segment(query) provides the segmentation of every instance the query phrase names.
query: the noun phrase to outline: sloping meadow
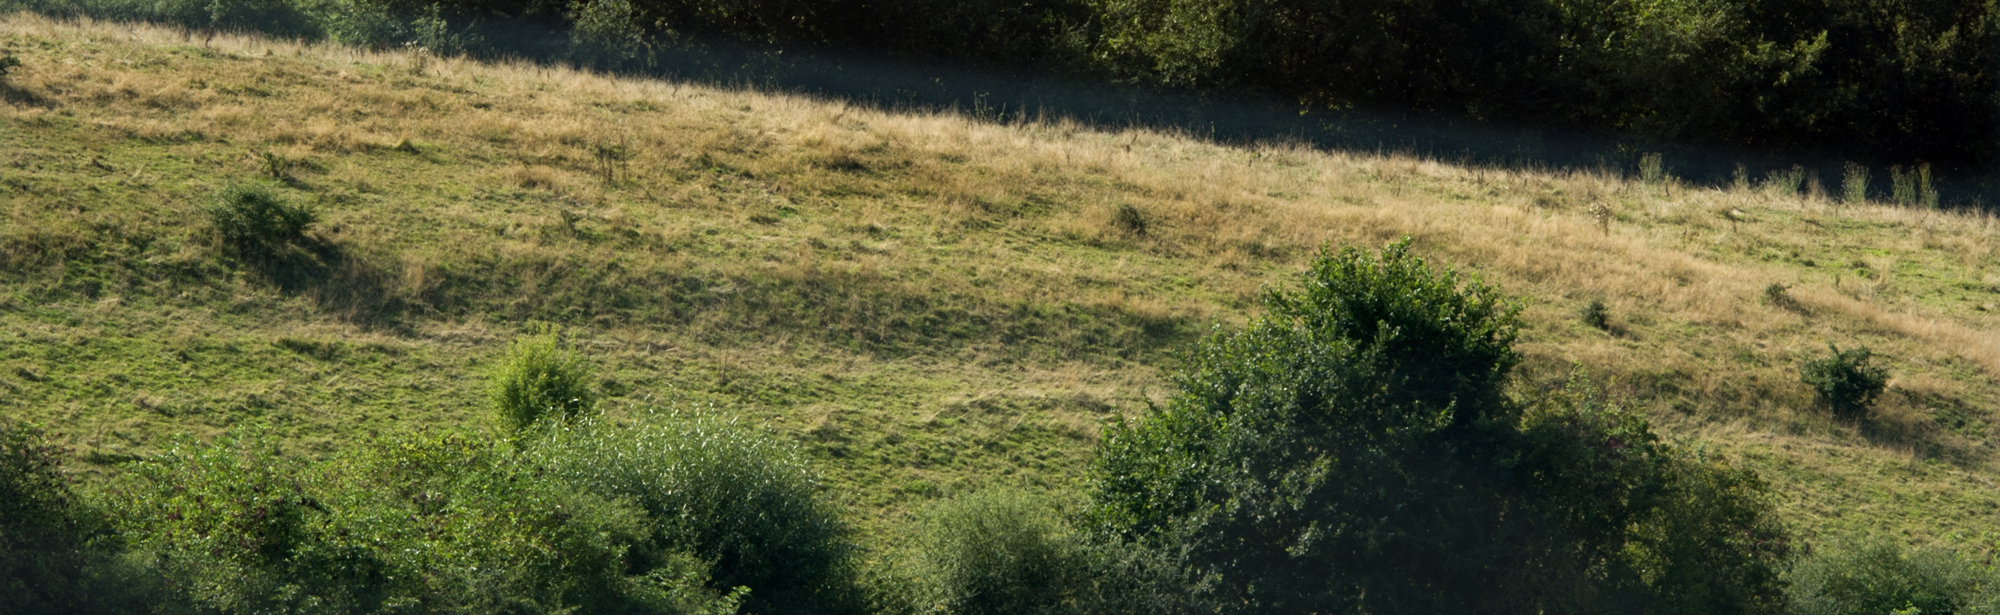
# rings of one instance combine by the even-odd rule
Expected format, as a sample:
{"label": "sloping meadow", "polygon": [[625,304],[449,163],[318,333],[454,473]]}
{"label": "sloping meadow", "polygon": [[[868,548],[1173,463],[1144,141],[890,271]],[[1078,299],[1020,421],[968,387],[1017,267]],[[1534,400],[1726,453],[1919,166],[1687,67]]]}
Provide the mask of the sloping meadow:
{"label": "sloping meadow", "polygon": [[[0,20],[0,47],[24,63],[6,76],[0,174],[0,413],[54,428],[98,476],[167,449],[172,433],[212,437],[237,424],[260,423],[295,453],[329,457],[370,434],[483,425],[484,376],[508,340],[537,323],[564,324],[597,370],[612,418],[652,402],[713,408],[799,441],[859,527],[882,535],[931,499],[994,484],[1048,491],[1078,483],[1103,419],[1139,415],[1166,390],[1158,370],[1210,328],[1234,329],[1257,315],[1259,288],[1291,280],[1321,246],[1378,246],[1409,235],[1417,252],[1459,265],[1525,302],[1518,390],[1555,390],[1579,362],[1674,436],[1759,470],[1804,536],[1892,535],[1916,544],[1978,535],[1995,520],[1990,492],[2000,280],[1989,215],[1837,202],[1788,177],[1753,178],[1721,191],[1617,173],[1486,168],[1268,144],[1229,147],[1171,133],[1093,131],[1057,118],[999,125],[944,111],[900,113],[795,97],[465,59],[17,15]],[[1828,354],[1827,343],[1870,346],[1893,375],[1869,422],[1835,422],[1797,377],[1801,361]],[[233,186],[255,186],[317,215],[309,229],[265,254],[233,249],[204,214]]]}

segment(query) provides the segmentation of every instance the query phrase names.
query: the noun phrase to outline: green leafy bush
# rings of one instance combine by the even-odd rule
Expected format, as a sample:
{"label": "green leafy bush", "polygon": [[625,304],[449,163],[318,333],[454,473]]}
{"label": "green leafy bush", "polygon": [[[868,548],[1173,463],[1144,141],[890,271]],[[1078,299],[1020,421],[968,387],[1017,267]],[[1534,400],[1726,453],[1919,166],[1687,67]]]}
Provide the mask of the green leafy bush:
{"label": "green leafy bush", "polygon": [[1052,501],[1009,488],[974,492],[939,502],[926,511],[912,554],[901,572],[909,582],[882,612],[978,614],[1102,614],[1165,615],[1180,613],[1214,612],[1214,605],[1202,602],[1197,584],[1185,577],[1170,554],[1124,543],[1094,541],[1074,530]]}
{"label": "green leafy bush", "polygon": [[1617,612],[1713,613],[1771,612],[1780,602],[1779,564],[1789,555],[1790,542],[1767,495],[1768,486],[1753,473],[1660,441],[1641,411],[1625,407],[1578,373],[1560,390],[1538,397],[1524,413],[1507,466],[1514,475],[1515,485],[1561,529],[1563,549],[1590,579],[1561,579],[1581,592],[1571,609]]}
{"label": "green leafy bush", "polygon": [[70,491],[68,477],[61,472],[61,451],[37,428],[0,422],[0,538],[10,547],[41,541],[75,542],[78,537],[78,519],[74,518],[75,497]]}
{"label": "green leafy bush", "polygon": [[425,434],[375,443],[320,463],[284,454],[266,436],[242,430],[212,444],[184,441],[168,453],[136,465],[134,475],[112,494],[119,530],[203,612],[355,613],[360,612],[528,613],[591,612],[650,613],[731,613],[740,596],[706,590],[706,563],[686,553],[655,553],[647,566],[633,569],[626,557],[658,521],[632,505],[546,478],[512,447],[450,434]]}
{"label": "green leafy bush", "polygon": [[291,246],[304,245],[306,232],[318,219],[318,214],[309,207],[292,204],[269,189],[257,184],[241,184],[224,188],[215,204],[202,208],[213,228],[222,241],[244,257],[254,259],[268,258]]}
{"label": "green leafy bush", "polygon": [[597,394],[591,383],[592,370],[574,350],[565,347],[557,334],[552,331],[515,340],[492,378],[491,397],[495,420],[509,433],[518,433],[548,415],[567,421],[573,421],[595,411]]}
{"label": "green leafy bush", "polygon": [[1086,585],[1089,573],[1087,548],[1057,514],[1054,508],[1025,494],[1011,491],[986,491],[947,500],[930,511],[922,530],[915,574],[924,581],[926,611],[935,610],[964,615],[1054,613],[1077,612],[1074,592]]}
{"label": "green leafy bush", "polygon": [[[571,36],[574,56],[615,61],[636,59],[649,45],[648,31],[637,20],[637,7],[629,0],[589,0],[572,2],[567,16],[574,25]],[[600,147],[598,155],[609,183],[613,169],[610,149]]]}
{"label": "green leafy bush", "polygon": [[545,476],[608,499],[630,503],[652,520],[644,536],[627,555],[627,567],[645,571],[667,554],[688,553],[712,564],[712,585],[718,589],[747,588],[746,610],[760,614],[856,612],[862,605],[848,529],[833,506],[820,496],[817,475],[793,446],[724,420],[705,415],[645,414],[628,426],[589,417],[570,424],[545,423],[523,436],[523,454]]}
{"label": "green leafy bush", "polygon": [[137,467],[138,485],[118,492],[125,505],[118,510],[121,531],[140,549],[155,557],[159,567],[198,604],[224,612],[356,611],[380,606],[390,587],[384,563],[360,538],[338,532],[318,490],[311,489],[297,460],[278,454],[271,442],[239,435],[215,445],[182,443],[164,456]]}
{"label": "green leafy bush", "polygon": [[1888,377],[1886,369],[1873,364],[1871,351],[1865,346],[1843,351],[1836,346],[1829,344],[1831,356],[1807,360],[1801,364],[1801,380],[1814,390],[1820,402],[1826,404],[1836,418],[1848,421],[1858,421],[1865,418],[1874,400],[1885,390]]}
{"label": "green leafy bush", "polygon": [[423,580],[422,586],[399,586],[386,605],[415,600],[454,612],[561,611],[657,613],[732,612],[740,596],[706,589],[707,565],[689,553],[654,553],[644,566],[635,566],[631,555],[646,542],[650,528],[661,521],[629,502],[600,495],[580,486],[550,478],[534,459],[513,447],[451,433],[391,440],[347,456],[326,474],[340,479],[328,491],[327,507],[347,533],[373,541],[391,579]]}
{"label": "green leafy bush", "polygon": [[1817,553],[1801,560],[1788,572],[1790,613],[1797,615],[1871,615],[1893,613],[1946,613],[1963,615],[2000,612],[2000,576],[1990,567],[1943,549],[1908,550],[1887,542]]}
{"label": "green leafy bush", "polygon": [[1274,291],[1265,298],[1268,315],[1239,333],[1219,334],[1200,345],[1172,377],[1177,392],[1139,424],[1109,427],[1090,473],[1093,502],[1085,517],[1100,536],[1185,554],[1192,578],[1211,578],[1216,601],[1253,612],[1501,613],[1636,612],[1742,613],[1767,611],[1779,599],[1774,568],[1786,545],[1754,476],[1659,444],[1639,417],[1581,392],[1520,404],[1500,391],[1515,361],[1516,308],[1491,288],[1430,267],[1402,241],[1375,254],[1349,249],[1317,256],[1298,291]]}

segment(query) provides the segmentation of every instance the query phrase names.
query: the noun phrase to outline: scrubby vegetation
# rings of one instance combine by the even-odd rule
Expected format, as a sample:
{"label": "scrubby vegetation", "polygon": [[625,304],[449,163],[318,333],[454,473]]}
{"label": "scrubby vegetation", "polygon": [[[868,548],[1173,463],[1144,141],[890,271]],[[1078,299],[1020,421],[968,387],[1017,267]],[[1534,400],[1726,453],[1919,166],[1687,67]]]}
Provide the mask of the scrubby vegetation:
{"label": "scrubby vegetation", "polygon": [[[1669,156],[1623,172],[1498,168],[1268,144],[1235,147],[1139,130],[1109,132],[1058,120],[1003,125],[949,113],[896,113],[811,99],[444,56],[428,49],[372,50],[141,25],[61,22],[14,14],[0,40],[24,65],[8,76],[0,162],[0,415],[51,429],[25,446],[32,506],[3,523],[13,573],[69,580],[8,585],[50,611],[790,612],[802,605],[829,611],[1207,612],[1353,604],[1393,609],[1776,611],[1818,604],[1931,609],[1933,592],[1868,581],[1894,569],[1941,579],[1955,605],[1981,605],[1993,498],[1996,234],[1983,212],[1841,201],[1839,176],[1822,185],[1802,171],[1715,189],[1682,183]],[[1835,339],[1894,372],[1861,422],[1830,418],[1798,370]],[[204,216],[236,184],[318,217],[252,259]],[[1951,566],[1831,557],[1863,536],[1953,554]],[[511,381],[533,419],[497,420],[494,390]],[[1595,300],[1612,335],[1578,323],[1578,307]],[[512,346],[554,349],[537,364]]]}
{"label": "scrubby vegetation", "polygon": [[[369,613],[382,612],[487,613],[618,612],[622,613],[843,612],[840,595],[854,595],[843,526],[815,495],[813,477],[762,436],[708,418],[661,415],[624,429],[587,420],[567,426],[550,419],[546,435],[521,448],[466,433],[415,434],[369,442],[322,461],[284,452],[266,434],[244,429],[211,443],[189,442],[139,464],[104,496],[118,535],[197,612]],[[605,451],[600,438],[634,450]]]}
{"label": "scrubby vegetation", "polygon": [[[1483,612],[1849,613],[1896,605],[1953,613],[1986,604],[1990,574],[1941,551],[1906,556],[1890,546],[1804,560],[1781,577],[1792,543],[1755,474],[1663,443],[1644,420],[1577,376],[1564,390],[1522,399],[1502,391],[1516,362],[1517,308],[1490,287],[1426,265],[1404,240],[1379,251],[1321,252],[1297,289],[1267,294],[1268,316],[1203,342],[1173,379],[1177,390],[1165,407],[1104,433],[1082,515],[1061,516],[1051,501],[1013,490],[978,491],[933,505],[906,557],[868,573],[838,512],[819,494],[817,475],[792,447],[714,416],[649,412],[615,424],[582,407],[573,415],[550,412],[491,439],[467,430],[379,438],[318,461],[288,452],[260,428],[241,428],[211,442],[187,440],[131,466],[89,503],[70,492],[58,452],[34,430],[7,425],[0,441],[5,508],[0,508],[0,587],[32,609],[79,612],[482,613],[620,612],[625,613],[1280,613],[1351,610],[1386,613]],[[579,394],[574,380],[508,377],[540,353],[562,353],[546,335],[515,343],[500,379],[525,399]]]}
{"label": "scrubby vegetation", "polygon": [[63,466],[67,452],[39,429],[0,418],[0,600],[11,614],[50,615],[69,613],[176,612],[179,606],[168,594],[159,578],[143,567],[119,560],[118,551],[123,544],[96,508],[79,496]]}
{"label": "scrubby vegetation", "polygon": [[[859,613],[869,605],[957,613],[1162,612],[1161,608],[1269,612],[1360,608],[1387,614],[1473,607],[1488,612],[1588,612],[1645,605],[1683,612],[1753,612],[1778,604],[1774,568],[1787,546],[1753,476],[1686,458],[1658,443],[1643,421],[1574,390],[1528,418],[1498,389],[1514,364],[1515,310],[1489,288],[1428,269],[1404,240],[1373,256],[1352,249],[1317,257],[1302,293],[1269,294],[1270,319],[1206,343],[1176,382],[1180,392],[1163,411],[1109,432],[1094,471],[1086,534],[1029,497],[1002,491],[961,497],[935,509],[902,580],[877,587],[911,594],[867,596],[845,524],[818,494],[814,473],[790,448],[714,417],[648,414],[626,427],[577,411],[540,413],[508,440],[453,433],[390,437],[321,461],[299,458],[256,429],[239,429],[213,442],[184,441],[134,466],[101,500],[111,520],[105,538],[121,541],[191,609],[224,613],[520,612]],[[83,548],[49,542],[81,534],[54,455],[31,432],[9,433],[7,536],[9,559]],[[586,397],[576,379],[544,377],[575,363],[547,336],[516,343],[499,378],[502,402]],[[15,583],[48,583],[49,572],[10,572]]]}

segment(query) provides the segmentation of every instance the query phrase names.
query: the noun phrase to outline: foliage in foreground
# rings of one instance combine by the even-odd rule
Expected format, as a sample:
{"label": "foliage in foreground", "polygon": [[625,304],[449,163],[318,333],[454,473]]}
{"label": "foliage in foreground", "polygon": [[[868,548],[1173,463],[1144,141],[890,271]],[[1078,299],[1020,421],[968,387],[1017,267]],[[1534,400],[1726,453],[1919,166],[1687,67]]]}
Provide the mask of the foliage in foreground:
{"label": "foliage in foreground", "polygon": [[1876,543],[1816,553],[1799,561],[1788,572],[1790,612],[1796,615],[1868,615],[1890,613],[1956,614],[1961,615],[2000,613],[2000,575],[1989,565],[1972,561],[1952,551],[1937,548],[1910,550],[1888,543]]}
{"label": "foliage in foreground", "polygon": [[848,587],[845,529],[816,495],[813,478],[795,458],[753,432],[704,418],[651,415],[632,428],[585,420],[572,425],[552,424],[528,447],[519,447],[453,434],[433,434],[383,441],[325,462],[310,462],[284,454],[268,439],[245,431],[211,444],[187,442],[140,467],[115,493],[117,526],[135,548],[202,609],[221,612],[638,613],[731,613],[751,604],[758,613],[837,612]]}
{"label": "foliage in foreground", "polygon": [[629,428],[591,417],[572,424],[546,421],[524,438],[523,460],[540,471],[540,476],[633,506],[650,521],[627,555],[627,566],[643,569],[659,559],[686,553],[709,563],[715,587],[749,589],[744,608],[753,613],[839,613],[859,610],[862,598],[855,584],[854,553],[838,511],[818,494],[818,476],[794,447],[716,417],[653,414]]}
{"label": "foliage in foreground", "polygon": [[144,610],[174,613],[176,605],[166,601],[155,576],[118,558],[116,537],[108,533],[102,518],[75,493],[61,467],[65,453],[35,427],[0,421],[0,603],[7,612],[25,615],[137,612]]}
{"label": "foliage in foreground", "polygon": [[1638,413],[1625,410],[1581,384],[1534,404],[1509,400],[1500,389],[1514,361],[1515,311],[1494,289],[1427,266],[1403,241],[1373,255],[1352,249],[1318,256],[1298,292],[1272,292],[1265,301],[1269,314],[1240,333],[1219,334],[1202,344],[1174,376],[1177,394],[1141,423],[1108,429],[1092,472],[1094,504],[1086,515],[1098,533],[1185,554],[1196,575],[1218,579],[1220,603],[1253,612],[1627,612],[1738,613],[1771,611],[1782,598],[1776,569],[1787,547],[1755,476],[1661,443]]}
{"label": "foliage in foreground", "polygon": [[1214,612],[1205,607],[1198,582],[1188,578],[1173,555],[1126,543],[1093,541],[1075,529],[1050,501],[1024,492],[996,488],[957,496],[934,504],[924,517],[913,552],[901,571],[905,585],[893,589],[894,602],[881,610],[902,613],[951,613],[961,615],[1151,614]]}

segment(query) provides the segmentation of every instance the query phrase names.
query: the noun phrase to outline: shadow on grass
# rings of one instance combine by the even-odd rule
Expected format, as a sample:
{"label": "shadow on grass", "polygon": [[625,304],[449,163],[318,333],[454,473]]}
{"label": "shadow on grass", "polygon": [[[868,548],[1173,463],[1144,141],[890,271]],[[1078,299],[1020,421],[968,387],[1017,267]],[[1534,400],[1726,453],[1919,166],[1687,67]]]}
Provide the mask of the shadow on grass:
{"label": "shadow on grass", "polygon": [[716,344],[762,344],[797,338],[886,358],[979,351],[996,358],[1054,363],[1078,359],[1150,360],[1196,340],[1206,328],[1192,316],[1139,312],[1116,306],[950,292],[867,276],[827,271],[801,276],[641,267],[589,259],[494,259],[411,274],[392,256],[375,255],[309,235],[238,260],[253,280],[312,303],[317,312],[352,324],[406,334],[419,319],[482,315],[517,321],[541,321],[591,327],[639,327],[677,331]]}
{"label": "shadow on grass", "polygon": [[1962,399],[1940,393],[1898,390],[1892,393],[1902,398],[1905,411],[1891,416],[1876,415],[1860,420],[1857,431],[1876,447],[1906,447],[1921,458],[1941,461],[1961,469],[1981,468],[1991,457],[1990,450],[1978,444],[1985,436],[1993,416],[1989,411],[1972,406]]}
{"label": "shadow on grass", "polygon": [[18,87],[0,78],[0,101],[4,101],[9,105],[52,108],[56,106],[55,102],[39,94],[27,89]]}
{"label": "shadow on grass", "polygon": [[265,254],[243,259],[254,277],[274,286],[286,295],[308,298],[323,312],[354,324],[380,328],[400,329],[404,324],[404,315],[414,311],[422,311],[425,306],[406,291],[400,274],[378,264],[377,259],[369,258],[335,242],[309,237]]}

